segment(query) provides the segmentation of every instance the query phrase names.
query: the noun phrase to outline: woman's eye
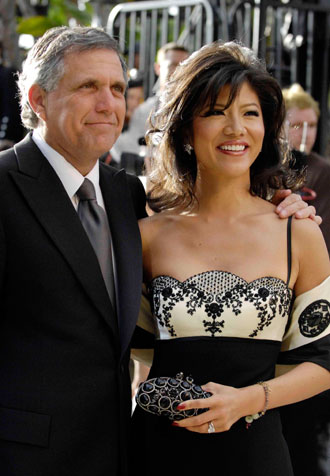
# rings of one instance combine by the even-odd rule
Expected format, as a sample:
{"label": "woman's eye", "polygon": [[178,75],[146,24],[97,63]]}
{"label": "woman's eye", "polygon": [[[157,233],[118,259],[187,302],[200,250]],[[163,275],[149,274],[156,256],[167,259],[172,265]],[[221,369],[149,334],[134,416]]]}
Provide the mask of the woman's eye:
{"label": "woman's eye", "polygon": [[224,115],[224,110],[210,110],[206,112],[201,116],[204,117],[215,116]]}
{"label": "woman's eye", "polygon": [[253,116],[258,117],[260,116],[259,111],[255,110],[250,110],[252,111],[248,111],[244,114],[248,116]]}

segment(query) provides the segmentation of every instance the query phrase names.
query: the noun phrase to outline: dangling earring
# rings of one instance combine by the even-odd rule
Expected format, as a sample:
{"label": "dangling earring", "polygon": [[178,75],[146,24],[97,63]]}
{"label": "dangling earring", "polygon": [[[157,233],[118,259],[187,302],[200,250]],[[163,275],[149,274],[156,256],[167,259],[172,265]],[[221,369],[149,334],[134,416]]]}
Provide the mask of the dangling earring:
{"label": "dangling earring", "polygon": [[193,149],[193,147],[188,143],[184,145],[184,149],[190,156]]}

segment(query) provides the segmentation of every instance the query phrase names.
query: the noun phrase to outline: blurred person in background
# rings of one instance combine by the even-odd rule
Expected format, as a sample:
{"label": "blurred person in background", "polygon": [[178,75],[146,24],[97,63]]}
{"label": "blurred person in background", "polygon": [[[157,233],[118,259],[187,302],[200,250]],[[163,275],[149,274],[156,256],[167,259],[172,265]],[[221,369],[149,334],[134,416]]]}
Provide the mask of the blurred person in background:
{"label": "blurred person in background", "polygon": [[[313,204],[322,217],[323,221],[320,227],[323,233],[328,250],[330,253],[330,209],[329,205],[330,193],[330,161],[314,152],[313,148],[317,135],[317,125],[320,114],[319,105],[299,84],[293,84],[290,88],[282,90],[286,106],[286,128],[288,141],[299,163],[307,168],[307,176],[306,185],[301,191],[302,197],[308,204]],[[312,398],[281,409],[283,432],[288,444],[295,476],[330,476],[330,390]]]}
{"label": "blurred person in background", "polygon": [[128,85],[126,93],[126,111],[124,124],[123,131],[127,130],[129,126],[130,120],[136,108],[142,104],[144,100],[143,82],[142,78],[138,78],[134,79],[130,78],[128,82]]}
{"label": "blurred person in background", "polygon": [[330,196],[330,160],[314,152],[313,149],[317,135],[317,128],[320,111],[317,101],[298,84],[293,84],[290,88],[284,89],[283,92],[286,108],[286,127],[287,137],[294,154],[297,150],[297,160],[307,167],[307,177],[305,187],[301,190],[302,198],[310,204],[314,205],[317,211],[322,217],[321,229],[323,233],[329,253],[330,251],[330,208],[328,203]]}
{"label": "blurred person in background", "polygon": [[15,74],[18,72],[13,68],[8,67],[3,64],[2,45],[0,41],[0,150],[4,150],[12,146],[23,138],[24,130],[20,117],[19,102],[17,95],[18,93],[16,83]]}
{"label": "blurred person in background", "polygon": [[111,151],[111,155],[115,161],[120,162],[121,154],[127,152],[139,154],[139,139],[143,138],[148,128],[147,120],[151,112],[157,108],[159,97],[165,87],[166,83],[180,62],[184,61],[189,55],[188,49],[176,43],[167,43],[158,50],[156,62],[154,66],[155,73],[158,77],[154,90],[156,89],[155,94],[146,99],[146,101],[136,108],[132,116],[127,130],[121,134]]}

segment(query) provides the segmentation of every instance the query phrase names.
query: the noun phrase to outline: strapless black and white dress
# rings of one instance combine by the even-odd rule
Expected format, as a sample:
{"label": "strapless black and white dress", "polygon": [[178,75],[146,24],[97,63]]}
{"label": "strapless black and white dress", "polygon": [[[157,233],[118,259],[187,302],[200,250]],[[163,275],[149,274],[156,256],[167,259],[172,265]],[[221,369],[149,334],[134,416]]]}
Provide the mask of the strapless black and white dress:
{"label": "strapless black and white dress", "polygon": [[[152,313],[141,312],[138,325],[147,332],[156,335],[153,361],[149,377],[162,376],[174,376],[179,372],[192,376],[195,382],[202,385],[210,381],[241,388],[274,377],[276,364],[296,364],[306,361],[311,361],[330,369],[329,353],[330,311],[330,277],[315,288],[299,296],[294,301],[292,291],[283,280],[272,277],[262,277],[250,282],[229,272],[214,270],[195,275],[182,282],[170,276],[159,276],[154,278],[149,286],[148,292]],[[270,410],[247,429],[244,419],[237,421],[229,431],[215,434],[199,434],[171,426],[171,422],[165,418],[156,416],[136,407],[132,421],[133,452],[132,459],[132,474],[155,475],[196,475],[207,473],[229,476],[287,476],[293,474],[288,450],[283,437],[278,409]]]}

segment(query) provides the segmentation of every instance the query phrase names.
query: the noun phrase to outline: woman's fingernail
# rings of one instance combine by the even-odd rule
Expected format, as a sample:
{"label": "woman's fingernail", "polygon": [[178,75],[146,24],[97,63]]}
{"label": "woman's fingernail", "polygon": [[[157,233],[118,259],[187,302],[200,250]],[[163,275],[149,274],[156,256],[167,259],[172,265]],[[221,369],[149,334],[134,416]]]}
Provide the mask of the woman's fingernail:
{"label": "woman's fingernail", "polygon": [[181,403],[182,404],[177,405],[177,409],[181,410],[185,408],[185,404]]}
{"label": "woman's fingernail", "polygon": [[175,427],[179,426],[177,422],[172,422],[171,426],[172,425],[173,426],[177,426]]}

